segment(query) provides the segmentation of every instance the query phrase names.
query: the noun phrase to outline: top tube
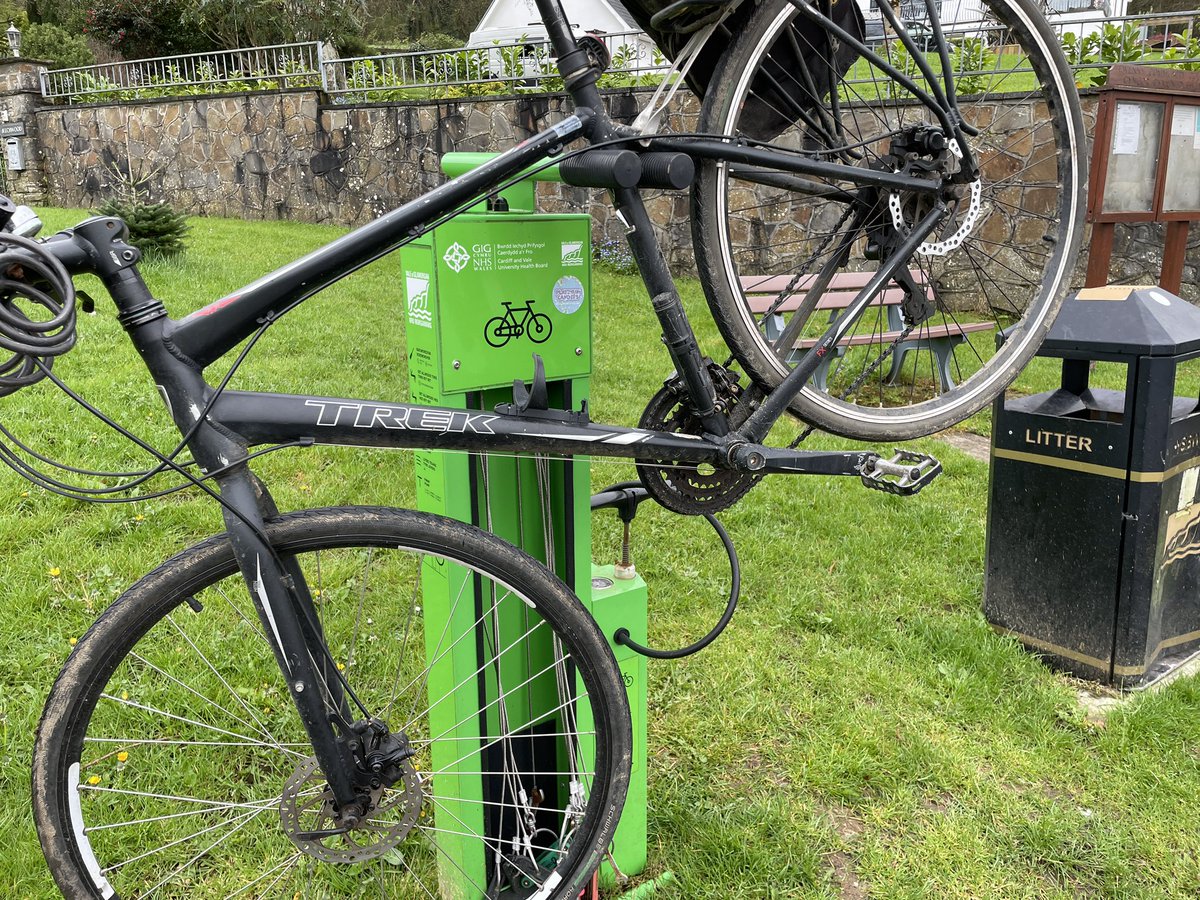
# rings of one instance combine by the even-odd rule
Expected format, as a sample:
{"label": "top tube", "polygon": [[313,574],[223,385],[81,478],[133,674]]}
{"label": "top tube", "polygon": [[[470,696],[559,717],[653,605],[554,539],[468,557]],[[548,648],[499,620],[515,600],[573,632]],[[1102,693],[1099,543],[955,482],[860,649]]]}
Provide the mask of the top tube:
{"label": "top tube", "polygon": [[590,110],[578,109],[575,114],[471,171],[456,178],[174,323],[166,335],[178,350],[204,368],[259,328],[263,320],[281,315],[297,303],[423,234],[444,215],[477,202],[498,184],[532,164],[554,155],[563,144],[582,136],[592,115]]}

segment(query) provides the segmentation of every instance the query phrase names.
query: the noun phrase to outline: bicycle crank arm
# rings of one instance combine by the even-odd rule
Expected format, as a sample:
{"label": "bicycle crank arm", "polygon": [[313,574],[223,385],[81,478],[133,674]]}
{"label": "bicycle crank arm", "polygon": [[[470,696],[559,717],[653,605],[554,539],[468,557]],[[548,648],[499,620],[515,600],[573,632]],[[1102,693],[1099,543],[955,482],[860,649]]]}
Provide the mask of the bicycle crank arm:
{"label": "bicycle crank arm", "polygon": [[860,476],[872,466],[879,458],[878,454],[871,452],[805,451],[754,446],[753,451],[762,456],[764,461],[761,467],[754,470],[758,474],[808,474],[832,476]]}
{"label": "bicycle crank arm", "polygon": [[865,485],[873,489],[895,494],[909,496],[917,493],[935,479],[943,471],[940,462],[930,455],[897,449],[891,460],[885,460],[875,452],[802,451],[766,448],[754,448],[754,452],[762,455],[764,462],[758,472],[785,474],[813,474],[831,476],[859,476]]}

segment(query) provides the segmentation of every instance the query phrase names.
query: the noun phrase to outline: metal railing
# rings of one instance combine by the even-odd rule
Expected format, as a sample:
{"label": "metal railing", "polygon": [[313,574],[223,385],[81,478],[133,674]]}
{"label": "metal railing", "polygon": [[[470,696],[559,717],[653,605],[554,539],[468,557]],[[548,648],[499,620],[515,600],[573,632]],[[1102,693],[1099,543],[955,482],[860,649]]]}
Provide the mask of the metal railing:
{"label": "metal railing", "polygon": [[[1102,85],[1112,64],[1126,63],[1200,70],[1200,11],[1109,18],[1094,10],[1086,13],[1052,14],[1047,18],[1052,32],[1058,37],[1077,82],[1083,87]],[[1023,77],[1032,71],[1023,49],[1012,42],[1010,31],[993,20],[942,22],[960,95],[1029,91],[1033,82]],[[905,98],[909,93],[883,75],[879,68],[859,59],[846,74],[842,99]],[[896,37],[877,27],[872,37],[868,22],[868,41],[875,53],[909,75],[919,86],[924,84],[915,63]],[[935,72],[941,69],[928,24],[911,20],[904,24]]]}
{"label": "metal railing", "polygon": [[324,87],[325,67],[320,43],[306,42],[127,61],[56,70],[44,71],[41,76],[42,96],[47,99],[63,99],[76,103],[145,99],[150,97],[309,87]]}
{"label": "metal railing", "polygon": [[[375,102],[436,97],[473,96],[530,91],[561,90],[562,86],[549,43],[542,37],[505,43],[434,51],[421,51],[327,60],[327,91],[337,103]],[[639,86],[657,84],[670,67],[646,34],[634,31],[596,35],[606,46],[613,60],[601,83],[601,87]]]}
{"label": "metal railing", "polygon": [[[42,73],[42,96],[71,103],[130,101],[154,97],[293,88],[320,88],[339,104],[454,98],[563,90],[547,40],[538,38],[485,46],[328,59],[317,42],[211,52],[56,70]],[[1064,44],[1070,62],[1084,85],[1100,83],[1108,67],[1117,61],[1200,70],[1200,14],[1199,10],[1109,19],[1099,14],[1051,14],[1050,27]],[[951,53],[960,75],[990,75],[1028,70],[1027,63],[1007,50],[1008,32],[993,21],[945,23],[947,37],[958,50]],[[600,87],[635,87],[657,85],[671,68],[644,32],[596,35],[608,48],[613,61],[600,83]],[[868,41],[883,56],[887,37],[868,33]],[[982,46],[963,50],[974,39]],[[918,34],[920,23],[909,26]],[[847,81],[856,81],[853,69]]]}

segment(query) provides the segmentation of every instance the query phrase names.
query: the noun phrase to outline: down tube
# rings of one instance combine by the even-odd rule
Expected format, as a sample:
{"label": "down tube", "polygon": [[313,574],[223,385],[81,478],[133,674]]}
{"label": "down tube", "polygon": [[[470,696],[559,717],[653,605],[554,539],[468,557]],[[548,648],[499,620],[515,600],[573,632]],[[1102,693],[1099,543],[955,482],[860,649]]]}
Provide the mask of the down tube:
{"label": "down tube", "polygon": [[634,458],[656,458],[722,465],[723,449],[698,437],[590,423],[579,413],[564,412],[558,415],[533,416],[374,401],[255,392],[225,391],[216,399],[209,418],[221,426],[234,432],[253,445],[293,442],[388,448],[459,450],[475,452],[514,452],[561,456],[586,455]]}

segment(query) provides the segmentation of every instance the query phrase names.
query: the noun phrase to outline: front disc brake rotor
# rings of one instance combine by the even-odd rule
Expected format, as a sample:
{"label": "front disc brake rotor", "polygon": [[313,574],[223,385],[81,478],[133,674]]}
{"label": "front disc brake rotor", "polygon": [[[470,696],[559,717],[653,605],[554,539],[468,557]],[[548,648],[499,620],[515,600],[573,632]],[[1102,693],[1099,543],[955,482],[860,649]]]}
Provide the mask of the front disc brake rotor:
{"label": "front disc brake rotor", "polygon": [[395,849],[408,835],[418,820],[423,800],[421,778],[409,762],[401,763],[402,777],[390,787],[372,791],[370,810],[361,823],[348,833],[319,836],[309,835],[337,828],[332,794],[314,756],[303,760],[286,782],[280,803],[280,817],[283,830],[296,846],[310,856],[332,863],[357,863],[381,857]]}

